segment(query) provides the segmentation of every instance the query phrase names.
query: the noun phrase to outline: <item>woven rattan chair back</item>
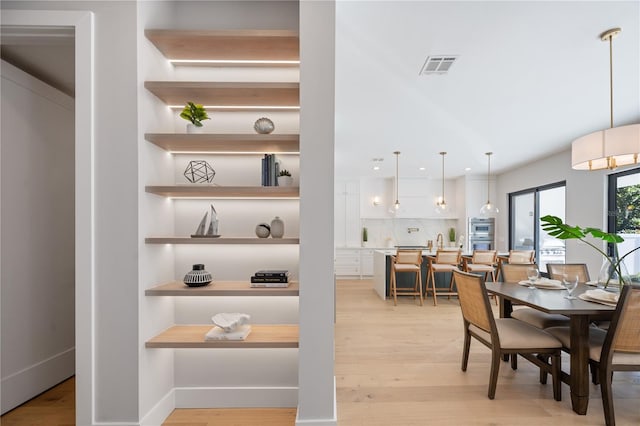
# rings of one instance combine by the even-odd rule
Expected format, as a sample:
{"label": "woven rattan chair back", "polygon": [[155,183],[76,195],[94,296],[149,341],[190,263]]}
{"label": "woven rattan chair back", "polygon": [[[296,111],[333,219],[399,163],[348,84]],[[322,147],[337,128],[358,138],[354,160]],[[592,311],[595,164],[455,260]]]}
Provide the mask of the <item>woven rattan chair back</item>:
{"label": "woven rattan chair back", "polygon": [[501,266],[501,274],[503,282],[517,282],[528,279],[527,274],[527,270],[533,267],[537,267],[537,264],[504,264],[504,262]]}
{"label": "woven rattan chair back", "polygon": [[533,264],[535,257],[535,252],[532,250],[510,250],[509,254],[508,263],[511,264]]}
{"label": "woven rattan chair back", "polygon": [[495,265],[497,260],[497,254],[496,250],[474,250],[472,256],[472,263],[474,264]]}
{"label": "woven rattan chair back", "polygon": [[448,250],[437,250],[436,255],[435,263],[438,264],[456,265],[460,264],[461,258],[461,251],[459,250],[454,251]]}
{"label": "woven rattan chair back", "polygon": [[459,301],[464,319],[474,325],[489,333],[494,334],[492,331],[495,326],[487,294],[482,277],[472,274],[466,273],[459,271],[454,271],[454,278],[458,292]]}
{"label": "woven rattan chair back", "polygon": [[585,283],[590,280],[588,270],[586,264],[556,264],[548,263],[546,266],[548,271],[550,279],[562,280],[564,274],[577,275],[579,283]]}
{"label": "woven rattan chair back", "polygon": [[422,261],[422,250],[412,250],[398,249],[395,258],[395,264],[404,264],[421,265]]}

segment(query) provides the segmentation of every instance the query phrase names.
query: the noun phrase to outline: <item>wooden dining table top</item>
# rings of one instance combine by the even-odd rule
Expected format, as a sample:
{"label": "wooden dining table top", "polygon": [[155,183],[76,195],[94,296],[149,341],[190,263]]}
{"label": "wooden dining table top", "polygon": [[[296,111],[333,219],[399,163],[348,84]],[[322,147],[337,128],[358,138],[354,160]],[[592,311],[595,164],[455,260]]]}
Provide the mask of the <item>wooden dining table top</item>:
{"label": "wooden dining table top", "polygon": [[[579,298],[573,299],[566,299],[567,290],[545,289],[539,288],[531,289],[526,286],[511,282],[486,282],[485,284],[488,291],[523,305],[531,307],[547,313],[569,315],[594,315],[611,313],[615,310],[614,306],[607,305],[583,300]],[[588,286],[585,284],[579,284],[574,293],[577,296],[596,287]]]}

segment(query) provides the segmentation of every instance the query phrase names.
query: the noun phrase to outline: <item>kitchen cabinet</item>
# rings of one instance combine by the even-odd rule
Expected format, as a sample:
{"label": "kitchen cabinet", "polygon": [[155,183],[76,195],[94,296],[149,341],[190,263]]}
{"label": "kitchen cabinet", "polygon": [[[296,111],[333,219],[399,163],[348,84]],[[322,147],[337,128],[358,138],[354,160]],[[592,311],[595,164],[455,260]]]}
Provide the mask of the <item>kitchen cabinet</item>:
{"label": "kitchen cabinet", "polygon": [[354,278],[358,277],[361,279],[373,276],[373,259],[374,249],[366,248],[335,248],[335,275],[339,277],[345,277]]}
{"label": "kitchen cabinet", "polygon": [[334,245],[337,247],[359,247],[361,243],[360,213],[360,201],[359,180],[349,180],[347,181],[336,181],[335,185],[334,202]]}

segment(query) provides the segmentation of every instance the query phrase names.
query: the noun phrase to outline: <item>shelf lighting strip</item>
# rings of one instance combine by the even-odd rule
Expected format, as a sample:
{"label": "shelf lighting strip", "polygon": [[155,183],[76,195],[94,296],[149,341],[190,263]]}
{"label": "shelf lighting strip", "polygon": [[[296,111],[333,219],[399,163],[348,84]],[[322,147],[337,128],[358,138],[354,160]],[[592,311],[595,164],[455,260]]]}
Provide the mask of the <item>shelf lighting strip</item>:
{"label": "shelf lighting strip", "polygon": [[[284,106],[262,105],[241,105],[237,106],[221,105],[204,105],[203,107],[206,109],[231,110],[246,110],[250,109],[255,110],[299,110],[301,106]],[[184,107],[184,105],[169,105],[169,108],[176,110],[182,110]]]}
{"label": "shelf lighting strip", "polygon": [[[191,155],[195,154],[200,155],[261,155],[261,156],[265,154],[265,151],[255,151],[257,152],[249,151],[244,152],[230,151],[168,151],[169,154],[180,155]],[[280,155],[299,155],[300,153],[299,151],[285,152],[279,152],[277,151],[273,153]]]}
{"label": "shelf lighting strip", "polygon": [[249,197],[235,197],[213,196],[170,196],[166,199],[173,200],[201,200],[205,199],[212,200],[210,199],[225,200],[298,200],[301,198],[299,196],[293,197],[268,197],[270,196],[257,197],[253,196]]}
{"label": "shelf lighting strip", "polygon": [[277,66],[279,65],[298,66],[300,65],[300,60],[211,60],[189,59],[169,59],[169,62],[175,65],[188,64],[202,64],[225,65],[254,65]]}

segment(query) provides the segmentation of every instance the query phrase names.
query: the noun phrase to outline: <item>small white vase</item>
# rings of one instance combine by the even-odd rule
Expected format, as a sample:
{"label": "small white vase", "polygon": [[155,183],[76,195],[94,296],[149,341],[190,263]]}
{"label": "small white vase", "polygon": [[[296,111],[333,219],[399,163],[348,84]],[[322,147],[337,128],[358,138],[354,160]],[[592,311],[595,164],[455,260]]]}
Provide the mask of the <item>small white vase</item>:
{"label": "small white vase", "polygon": [[271,236],[274,238],[282,238],[284,234],[284,223],[277,215],[271,222],[270,226],[271,230]]}
{"label": "small white vase", "polygon": [[290,176],[279,176],[278,179],[278,185],[284,187],[289,187],[293,186],[293,178]]}
{"label": "small white vase", "polygon": [[201,125],[200,127],[196,126],[192,123],[188,123],[186,127],[186,130],[188,134],[201,133],[203,133],[203,129],[204,129]]}

